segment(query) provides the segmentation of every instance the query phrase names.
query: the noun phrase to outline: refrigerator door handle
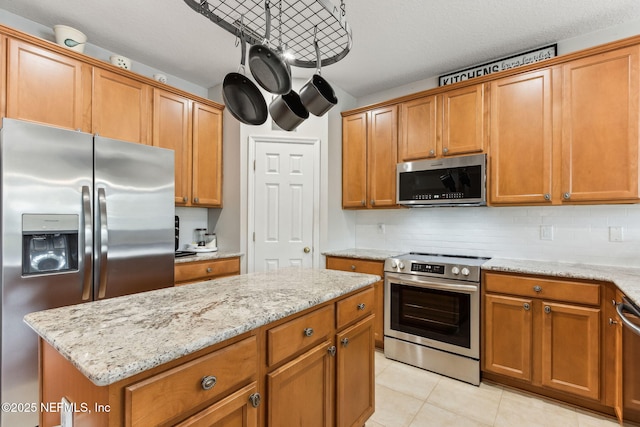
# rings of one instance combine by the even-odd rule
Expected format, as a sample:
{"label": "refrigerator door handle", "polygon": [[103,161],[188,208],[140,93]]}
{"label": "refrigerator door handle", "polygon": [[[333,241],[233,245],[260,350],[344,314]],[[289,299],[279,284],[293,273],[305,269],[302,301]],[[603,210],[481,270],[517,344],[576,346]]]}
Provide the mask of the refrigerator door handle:
{"label": "refrigerator door handle", "polygon": [[84,246],[84,257],[83,255],[84,272],[82,292],[82,300],[87,301],[91,299],[92,278],[93,274],[92,263],[93,234],[92,225],[91,200],[90,190],[89,186],[82,186],[82,239]]}
{"label": "refrigerator door handle", "polygon": [[98,223],[100,239],[98,246],[99,250],[99,285],[97,298],[99,299],[104,298],[106,294],[107,278],[108,246],[108,230],[107,217],[106,194],[104,188],[98,188],[98,195],[99,225]]}

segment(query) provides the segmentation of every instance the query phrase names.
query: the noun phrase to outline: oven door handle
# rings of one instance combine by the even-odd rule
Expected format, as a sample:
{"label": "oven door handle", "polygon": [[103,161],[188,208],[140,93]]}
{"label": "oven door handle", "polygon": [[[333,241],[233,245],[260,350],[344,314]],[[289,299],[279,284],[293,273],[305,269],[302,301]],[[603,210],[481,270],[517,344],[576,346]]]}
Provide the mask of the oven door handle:
{"label": "oven door handle", "polygon": [[616,310],[621,320],[631,331],[640,336],[640,327],[635,324],[624,315],[624,310],[634,315],[638,312],[629,304],[624,302],[616,304]]}
{"label": "oven door handle", "polygon": [[472,293],[478,292],[479,288],[476,284],[450,283],[431,278],[427,279],[424,279],[418,276],[412,276],[411,279],[407,279],[399,275],[392,273],[386,273],[385,279],[391,282],[405,285],[438,290],[445,290],[457,292],[467,293],[471,294]]}

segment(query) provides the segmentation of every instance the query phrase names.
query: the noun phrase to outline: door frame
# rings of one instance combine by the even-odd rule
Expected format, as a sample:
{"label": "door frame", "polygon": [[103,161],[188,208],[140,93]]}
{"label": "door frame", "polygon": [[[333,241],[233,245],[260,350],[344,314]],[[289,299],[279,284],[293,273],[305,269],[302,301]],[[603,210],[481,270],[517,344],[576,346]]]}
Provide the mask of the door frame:
{"label": "door frame", "polygon": [[285,143],[313,145],[314,158],[314,169],[313,174],[314,182],[313,186],[314,194],[313,200],[312,241],[312,264],[313,268],[319,268],[320,254],[319,250],[320,228],[320,169],[321,163],[320,154],[320,138],[297,137],[283,136],[255,136],[249,136],[248,151],[248,158],[247,213],[247,272],[253,272],[255,260],[255,242],[253,238],[255,230],[255,172],[254,163],[256,160],[256,150],[257,144]]}

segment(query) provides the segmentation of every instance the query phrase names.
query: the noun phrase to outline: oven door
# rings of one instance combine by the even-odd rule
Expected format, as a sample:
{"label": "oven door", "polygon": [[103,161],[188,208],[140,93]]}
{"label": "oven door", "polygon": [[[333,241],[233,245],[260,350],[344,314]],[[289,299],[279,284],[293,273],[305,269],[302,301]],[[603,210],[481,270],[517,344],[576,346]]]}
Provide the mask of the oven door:
{"label": "oven door", "polygon": [[477,359],[479,359],[479,307],[480,295],[478,283],[453,281],[413,275],[385,273],[385,300],[384,335],[390,337]]}

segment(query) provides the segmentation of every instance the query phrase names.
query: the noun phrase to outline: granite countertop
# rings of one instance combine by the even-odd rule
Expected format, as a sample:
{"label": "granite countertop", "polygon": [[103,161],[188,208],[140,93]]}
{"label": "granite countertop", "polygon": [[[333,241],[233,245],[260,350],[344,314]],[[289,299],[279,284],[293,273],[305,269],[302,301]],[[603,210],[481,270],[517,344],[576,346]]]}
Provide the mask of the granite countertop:
{"label": "granite countertop", "polygon": [[[220,259],[236,257],[240,257],[244,254],[240,252],[222,251],[220,250],[215,252],[206,252],[198,253],[194,255],[175,258],[175,264],[184,263],[200,261]],[[189,251],[186,248],[185,251]]]}
{"label": "granite countertop", "polygon": [[635,268],[601,265],[562,262],[493,258],[482,265],[482,270],[544,275],[558,277],[612,282],[630,299],[637,305],[640,305],[640,268]]}
{"label": "granite countertop", "polygon": [[321,255],[349,258],[353,258],[383,261],[387,258],[393,257],[407,252],[405,251],[392,251],[369,249],[357,249],[353,248],[353,249],[323,251]]}
{"label": "granite countertop", "polygon": [[380,276],[331,270],[285,268],[276,271],[235,276],[178,287],[164,289],[33,313],[26,315],[24,321],[97,386],[105,386],[189,354],[361,288],[380,280]]}

